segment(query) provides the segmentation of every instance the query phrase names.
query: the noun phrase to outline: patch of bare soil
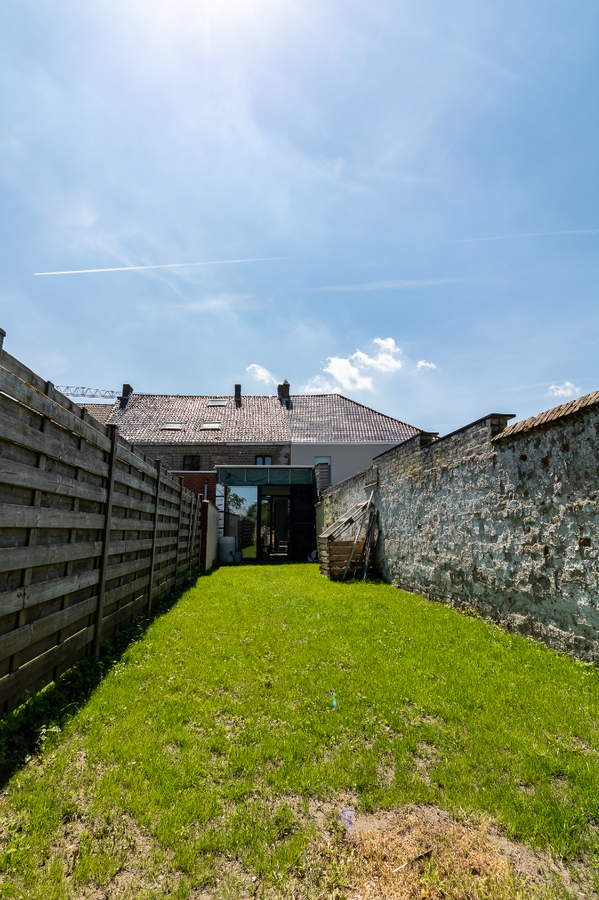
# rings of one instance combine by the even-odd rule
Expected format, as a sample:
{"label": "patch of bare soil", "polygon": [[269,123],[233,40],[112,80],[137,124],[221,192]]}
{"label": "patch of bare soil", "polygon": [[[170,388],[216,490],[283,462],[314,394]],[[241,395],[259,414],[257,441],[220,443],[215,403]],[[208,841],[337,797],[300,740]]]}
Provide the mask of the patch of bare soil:
{"label": "patch of bare soil", "polygon": [[321,879],[333,866],[339,873],[339,895],[351,900],[488,900],[522,900],[526,898],[583,898],[589,900],[598,896],[586,881],[582,872],[579,880],[575,880],[568,869],[554,860],[548,853],[534,852],[528,847],[508,840],[497,827],[485,822],[457,822],[441,809],[424,806],[374,815],[359,815],[352,818],[343,841],[334,847],[310,847],[307,856],[307,869],[313,880],[321,865]]}

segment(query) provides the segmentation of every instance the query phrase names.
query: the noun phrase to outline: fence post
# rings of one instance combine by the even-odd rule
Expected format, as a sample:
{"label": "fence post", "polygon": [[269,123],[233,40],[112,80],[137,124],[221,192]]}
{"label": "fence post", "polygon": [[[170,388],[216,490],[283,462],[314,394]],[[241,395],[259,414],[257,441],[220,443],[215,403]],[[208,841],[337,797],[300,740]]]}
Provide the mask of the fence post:
{"label": "fence post", "polygon": [[198,540],[198,522],[199,516],[200,498],[198,494],[194,494],[194,518],[193,541],[190,552],[190,568],[191,566],[192,560],[195,560],[195,564],[199,566],[199,547],[196,551]]}
{"label": "fence post", "polygon": [[154,583],[155,563],[157,540],[160,495],[162,464],[162,459],[155,460],[156,474],[156,484],[155,507],[153,523],[153,532],[149,584],[148,617],[151,613],[152,603],[152,595]]}
{"label": "fence post", "polygon": [[114,425],[107,425],[111,443],[108,463],[109,467],[105,511],[105,521],[102,552],[100,564],[100,569],[98,593],[98,600],[96,614],[96,625],[93,648],[95,656],[99,655],[102,637],[103,619],[105,600],[108,562],[111,526],[117,448],[118,426]]}
{"label": "fence post", "polygon": [[179,514],[177,532],[176,558],[175,565],[174,584],[174,588],[176,591],[179,569],[180,549],[181,541],[181,533],[183,510],[183,476],[179,476],[178,480],[180,485],[179,498]]}

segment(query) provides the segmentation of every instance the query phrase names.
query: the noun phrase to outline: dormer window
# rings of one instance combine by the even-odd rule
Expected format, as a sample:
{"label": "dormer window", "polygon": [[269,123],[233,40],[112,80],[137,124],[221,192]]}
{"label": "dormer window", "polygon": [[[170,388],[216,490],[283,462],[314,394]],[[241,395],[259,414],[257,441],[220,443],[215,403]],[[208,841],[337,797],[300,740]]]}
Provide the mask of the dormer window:
{"label": "dormer window", "polygon": [[200,426],[201,430],[220,430],[222,422],[213,421],[211,422],[205,422]]}
{"label": "dormer window", "polygon": [[177,431],[181,431],[184,427],[184,423],[166,422],[161,426],[161,430]]}

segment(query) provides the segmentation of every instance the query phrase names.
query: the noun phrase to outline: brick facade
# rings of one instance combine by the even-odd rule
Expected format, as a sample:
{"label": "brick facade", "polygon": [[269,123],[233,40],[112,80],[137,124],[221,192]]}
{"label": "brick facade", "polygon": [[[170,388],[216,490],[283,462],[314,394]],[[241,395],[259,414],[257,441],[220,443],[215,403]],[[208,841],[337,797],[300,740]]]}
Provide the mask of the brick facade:
{"label": "brick facade", "polygon": [[167,470],[181,472],[183,469],[185,456],[200,456],[200,471],[209,471],[214,469],[216,465],[255,465],[257,456],[271,456],[272,465],[290,465],[291,459],[291,443],[279,444],[218,444],[214,443],[206,444],[155,443],[149,444],[138,443],[135,445],[153,459],[162,459],[163,465]]}
{"label": "brick facade", "polygon": [[184,487],[197,494],[214,503],[216,502],[216,481],[217,475],[215,471],[202,472],[178,471],[175,470],[170,473],[176,477],[182,477]]}

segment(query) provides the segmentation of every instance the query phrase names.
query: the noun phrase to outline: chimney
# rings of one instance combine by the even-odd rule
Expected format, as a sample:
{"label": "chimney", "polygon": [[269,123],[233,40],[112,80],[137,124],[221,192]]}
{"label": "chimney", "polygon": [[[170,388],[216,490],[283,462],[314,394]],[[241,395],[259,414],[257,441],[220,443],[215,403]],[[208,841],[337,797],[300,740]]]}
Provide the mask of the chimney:
{"label": "chimney", "polygon": [[237,407],[240,407],[242,403],[241,386],[240,384],[235,384],[235,403]]}
{"label": "chimney", "polygon": [[129,398],[129,396],[133,393],[133,389],[131,385],[127,384],[123,384],[122,393],[120,400],[120,407],[121,409],[125,407]]}
{"label": "chimney", "polygon": [[280,401],[286,405],[288,405],[290,396],[290,387],[289,382],[285,379],[284,383],[278,385],[278,397]]}

